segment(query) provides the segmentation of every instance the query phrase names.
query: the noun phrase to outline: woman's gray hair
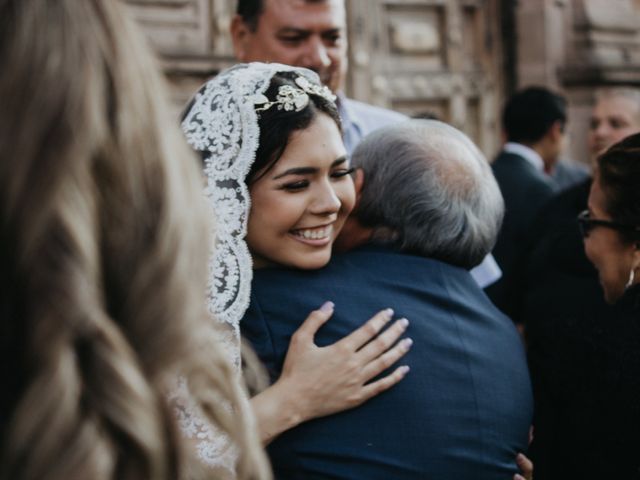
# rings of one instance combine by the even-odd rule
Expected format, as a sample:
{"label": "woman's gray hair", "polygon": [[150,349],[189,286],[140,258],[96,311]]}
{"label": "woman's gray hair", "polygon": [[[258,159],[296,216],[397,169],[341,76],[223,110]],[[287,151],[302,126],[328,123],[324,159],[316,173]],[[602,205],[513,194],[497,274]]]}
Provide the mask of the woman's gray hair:
{"label": "woman's gray hair", "polygon": [[394,240],[402,251],[436,259],[469,269],[480,263],[493,247],[502,222],[505,204],[486,158],[466,135],[445,123],[433,120],[411,120],[378,130],[363,140],[353,154],[353,166],[364,170],[364,187],[354,215],[363,226],[374,228],[374,239]]}

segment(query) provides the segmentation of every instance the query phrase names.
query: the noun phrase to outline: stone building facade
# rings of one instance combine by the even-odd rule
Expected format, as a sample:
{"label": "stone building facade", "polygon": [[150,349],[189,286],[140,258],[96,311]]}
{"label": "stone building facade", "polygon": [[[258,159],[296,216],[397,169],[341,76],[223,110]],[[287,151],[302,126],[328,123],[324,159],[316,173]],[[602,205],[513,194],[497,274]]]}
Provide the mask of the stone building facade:
{"label": "stone building facade", "polygon": [[589,123],[589,113],[594,101],[594,93],[599,87],[618,86],[632,86],[640,88],[640,0],[521,0],[515,13],[517,54],[517,85],[522,86],[536,84],[547,85],[564,93],[569,101],[569,155],[576,160],[587,161],[586,134]]}
{"label": "stone building facade", "polygon": [[[490,158],[501,144],[500,111],[505,98],[516,88],[529,85],[545,85],[564,93],[569,99],[570,111],[568,156],[578,160],[586,160],[585,137],[594,92],[598,87],[616,85],[640,85],[640,0],[345,0],[348,12],[350,65],[347,92],[354,98],[395,109],[411,115],[434,115],[466,131]],[[159,54],[170,83],[177,111],[203,81],[234,62],[228,30],[235,5],[235,0],[126,0]]]}

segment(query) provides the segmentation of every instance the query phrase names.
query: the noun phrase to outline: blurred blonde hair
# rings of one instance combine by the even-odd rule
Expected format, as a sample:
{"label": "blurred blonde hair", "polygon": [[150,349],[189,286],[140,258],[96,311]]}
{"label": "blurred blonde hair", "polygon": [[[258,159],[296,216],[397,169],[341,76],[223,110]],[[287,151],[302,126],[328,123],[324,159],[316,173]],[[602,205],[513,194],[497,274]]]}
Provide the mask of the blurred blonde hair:
{"label": "blurred blonde hair", "polygon": [[[267,463],[237,380],[215,344],[202,344],[210,325],[204,308],[209,232],[197,164],[167,109],[165,87],[147,47],[117,0],[0,0],[0,144],[0,355],[3,383],[0,399],[0,477],[10,479],[177,479],[195,473],[187,442],[178,431],[167,393],[178,371],[189,380],[192,393],[210,420],[229,434],[239,448],[238,478],[270,478]],[[224,402],[233,406],[231,413],[220,405]]]}

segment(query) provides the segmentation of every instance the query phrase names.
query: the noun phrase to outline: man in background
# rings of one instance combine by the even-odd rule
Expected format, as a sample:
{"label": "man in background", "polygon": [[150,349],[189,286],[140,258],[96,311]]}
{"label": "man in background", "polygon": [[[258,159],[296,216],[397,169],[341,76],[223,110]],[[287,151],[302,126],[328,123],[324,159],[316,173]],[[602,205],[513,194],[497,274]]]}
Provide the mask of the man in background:
{"label": "man in background", "polygon": [[493,164],[492,168],[504,198],[506,210],[504,222],[493,253],[503,273],[503,277],[487,289],[487,293],[494,303],[507,315],[513,316],[517,307],[513,301],[518,285],[523,255],[528,244],[531,225],[540,208],[553,196],[556,186],[551,176],[563,146],[566,117],[566,102],[564,98],[542,87],[530,87],[515,94],[508,101],[503,111],[502,122],[507,142]]}

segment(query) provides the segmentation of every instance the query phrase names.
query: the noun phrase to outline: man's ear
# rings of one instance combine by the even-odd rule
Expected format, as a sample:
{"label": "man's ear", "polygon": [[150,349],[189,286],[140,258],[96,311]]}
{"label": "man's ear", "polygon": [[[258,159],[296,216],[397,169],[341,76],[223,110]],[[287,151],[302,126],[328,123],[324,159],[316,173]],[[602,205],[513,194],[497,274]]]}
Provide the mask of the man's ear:
{"label": "man's ear", "polygon": [[360,199],[362,190],[364,185],[364,172],[362,168],[356,168],[353,175],[353,179],[355,188],[355,193],[356,199],[355,206],[357,207]]}
{"label": "man's ear", "polygon": [[554,141],[558,141],[562,138],[564,131],[564,124],[560,120],[556,120],[551,126],[549,129],[548,133],[550,136]]}
{"label": "man's ear", "polygon": [[231,22],[230,30],[235,58],[242,62],[246,62],[248,37],[252,34],[250,29],[239,14],[235,14]]}

